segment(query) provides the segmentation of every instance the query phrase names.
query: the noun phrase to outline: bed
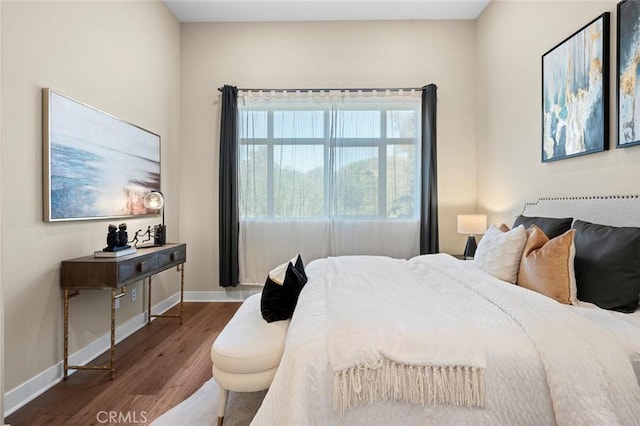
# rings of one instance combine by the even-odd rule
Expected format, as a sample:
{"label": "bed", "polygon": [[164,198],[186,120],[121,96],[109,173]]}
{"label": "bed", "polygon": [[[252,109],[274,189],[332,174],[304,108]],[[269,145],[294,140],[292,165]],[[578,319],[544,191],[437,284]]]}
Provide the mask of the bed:
{"label": "bed", "polygon": [[[542,294],[503,281],[468,261],[462,261],[445,254],[420,256],[407,260],[365,256],[319,259],[306,266],[308,281],[300,295],[288,332],[284,355],[272,384],[252,425],[408,425],[435,424],[511,425],[640,424],[640,339],[640,313],[625,314],[602,309],[590,303],[562,304]],[[524,216],[572,217],[615,226],[640,226],[640,198],[626,197],[588,197],[544,199],[524,206]]]}

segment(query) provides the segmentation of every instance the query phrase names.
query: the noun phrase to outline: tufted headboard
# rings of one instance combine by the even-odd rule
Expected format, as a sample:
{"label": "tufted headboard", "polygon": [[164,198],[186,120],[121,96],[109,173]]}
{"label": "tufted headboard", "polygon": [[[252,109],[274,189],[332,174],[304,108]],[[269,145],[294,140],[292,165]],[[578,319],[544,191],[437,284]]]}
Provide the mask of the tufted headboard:
{"label": "tufted headboard", "polygon": [[595,223],[614,226],[631,226],[640,227],[640,195],[614,195],[610,196],[593,196],[540,198],[535,202],[525,204],[521,214],[526,216],[563,217],[569,217]]}

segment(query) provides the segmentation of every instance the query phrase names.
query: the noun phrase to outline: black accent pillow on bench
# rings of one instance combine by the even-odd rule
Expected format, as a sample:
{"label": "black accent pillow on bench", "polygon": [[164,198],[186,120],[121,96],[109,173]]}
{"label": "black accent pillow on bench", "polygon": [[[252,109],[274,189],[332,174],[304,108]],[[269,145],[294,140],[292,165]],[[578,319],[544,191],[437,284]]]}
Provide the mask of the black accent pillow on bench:
{"label": "black accent pillow on bench", "polygon": [[535,225],[542,230],[549,239],[552,239],[563,234],[571,229],[573,218],[562,218],[540,217],[529,217],[521,215],[516,218],[516,219],[512,227],[513,229],[521,224],[524,225],[525,229],[529,229],[531,225]]}
{"label": "black accent pillow on bench", "polygon": [[594,303],[602,308],[628,313],[635,311],[638,305],[640,289],[640,228],[632,227],[613,227],[576,220],[573,226],[576,231],[574,240],[575,246],[575,257],[574,261],[578,300]]}
{"label": "black accent pillow on bench", "polygon": [[[266,280],[261,299],[261,312],[263,317],[267,322],[271,322],[290,319],[293,314],[300,292],[308,280],[301,257],[298,254],[294,265],[293,261],[288,262],[282,283],[270,273]],[[274,271],[284,266],[277,267]]]}

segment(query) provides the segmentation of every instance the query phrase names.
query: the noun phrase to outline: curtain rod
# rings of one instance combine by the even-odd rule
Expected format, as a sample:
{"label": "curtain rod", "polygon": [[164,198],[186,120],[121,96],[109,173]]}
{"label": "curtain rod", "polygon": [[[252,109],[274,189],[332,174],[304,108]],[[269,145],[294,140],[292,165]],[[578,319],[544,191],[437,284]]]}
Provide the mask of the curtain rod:
{"label": "curtain rod", "polygon": [[[236,90],[246,92],[250,91],[255,92],[299,92],[308,92],[337,91],[360,92],[389,91],[401,91],[422,90],[431,85],[420,87],[398,88],[326,88],[322,89],[318,88],[312,89],[298,89],[294,88],[286,89],[253,89],[239,88]],[[218,91],[222,92],[223,88],[221,86]]]}

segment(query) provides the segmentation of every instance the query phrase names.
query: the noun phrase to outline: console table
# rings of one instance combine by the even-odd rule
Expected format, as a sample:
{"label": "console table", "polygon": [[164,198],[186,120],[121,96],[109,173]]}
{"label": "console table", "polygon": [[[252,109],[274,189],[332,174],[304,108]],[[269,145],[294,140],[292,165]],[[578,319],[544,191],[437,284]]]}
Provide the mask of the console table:
{"label": "console table", "polygon": [[[111,380],[115,375],[115,301],[126,294],[126,285],[148,278],[148,284],[147,323],[150,323],[152,317],[166,317],[179,318],[181,325],[183,314],[184,277],[184,264],[186,260],[186,243],[170,243],[162,246],[138,249],[136,253],[119,257],[101,257],[87,256],[63,261],[61,265],[61,285],[64,295],[64,380],[68,378],[68,370],[109,370]],[[68,343],[69,299],[79,294],[80,289],[111,289],[111,321],[110,364],[103,366],[68,366]],[[180,315],[151,315],[151,283],[153,275],[175,266],[180,274]]]}

